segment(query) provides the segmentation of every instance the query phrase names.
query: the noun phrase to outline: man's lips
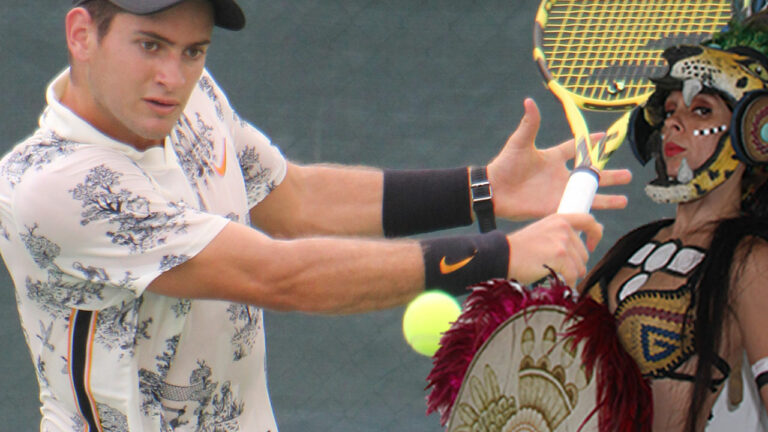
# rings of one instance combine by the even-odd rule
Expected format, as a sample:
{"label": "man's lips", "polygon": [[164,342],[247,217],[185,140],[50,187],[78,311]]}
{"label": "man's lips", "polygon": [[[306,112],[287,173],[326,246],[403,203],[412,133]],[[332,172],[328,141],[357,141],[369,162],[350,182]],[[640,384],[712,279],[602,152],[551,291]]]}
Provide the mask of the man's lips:
{"label": "man's lips", "polygon": [[664,152],[665,156],[670,157],[674,156],[686,150],[682,147],[672,142],[669,142],[664,145]]}
{"label": "man's lips", "polygon": [[153,111],[161,115],[168,115],[174,112],[179,105],[177,101],[168,99],[152,98],[145,98],[144,100]]}

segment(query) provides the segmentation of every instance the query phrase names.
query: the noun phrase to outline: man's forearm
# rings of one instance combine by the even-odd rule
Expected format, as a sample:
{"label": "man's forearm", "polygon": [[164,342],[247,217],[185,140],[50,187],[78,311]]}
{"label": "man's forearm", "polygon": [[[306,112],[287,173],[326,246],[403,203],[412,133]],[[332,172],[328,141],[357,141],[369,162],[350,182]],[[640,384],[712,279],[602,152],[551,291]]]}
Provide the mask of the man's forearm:
{"label": "man's forearm", "polygon": [[469,172],[466,167],[446,169],[422,170],[381,170],[365,167],[351,167],[327,165],[299,166],[291,163],[285,180],[260,204],[252,210],[252,221],[258,227],[273,236],[283,238],[297,238],[309,235],[345,235],[398,237],[468,225],[472,223],[472,198],[477,194],[478,204],[489,204],[486,219],[493,220],[490,186],[485,183],[486,195],[471,193]]}
{"label": "man's forearm", "polygon": [[261,230],[276,238],[297,238],[314,235],[337,235],[382,236],[382,219],[381,215],[383,174],[380,170],[364,167],[350,167],[330,165],[317,165],[301,166],[289,163],[288,172],[284,181],[261,203],[251,210],[252,223]]}
{"label": "man's forearm", "polygon": [[355,313],[391,307],[403,304],[424,289],[424,273],[421,247],[418,242],[411,240],[393,241],[320,237],[291,240],[273,240],[248,227],[231,222],[200,252],[190,260],[162,274],[151,283],[148,289],[156,293],[173,297],[215,299],[251,304],[277,310],[293,310],[314,313]]}

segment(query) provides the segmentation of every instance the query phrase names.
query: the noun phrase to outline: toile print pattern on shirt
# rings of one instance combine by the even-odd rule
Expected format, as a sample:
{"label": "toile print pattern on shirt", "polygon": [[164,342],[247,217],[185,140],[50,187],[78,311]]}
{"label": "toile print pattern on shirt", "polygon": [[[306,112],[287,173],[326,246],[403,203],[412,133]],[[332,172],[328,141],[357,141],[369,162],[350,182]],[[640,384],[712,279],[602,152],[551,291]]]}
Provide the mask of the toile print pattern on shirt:
{"label": "toile print pattern on shirt", "polygon": [[197,181],[207,184],[207,178],[214,175],[216,171],[214,160],[215,156],[213,126],[207,124],[199,113],[194,113],[194,121],[188,116],[183,113],[171,135],[171,141],[174,147],[181,166],[190,183],[194,186]]}
{"label": "toile print pattern on shirt", "polygon": [[[55,352],[55,347],[51,344],[50,340],[53,326],[55,321],[51,320],[47,327],[41,319],[39,322],[40,332],[34,336],[41,342],[43,349],[52,353]],[[44,386],[48,385],[46,366],[46,364],[41,355],[38,355],[36,361],[36,367],[39,379]]]}
{"label": "toile print pattern on shirt", "polygon": [[255,335],[261,331],[260,313],[258,309],[252,306],[241,304],[231,303],[227,310],[230,314],[229,318],[235,327],[235,332],[231,340],[234,350],[233,360],[237,361],[240,360],[252,352],[256,340]]}
{"label": "toile print pattern on shirt", "polygon": [[[172,429],[188,424],[194,420],[198,426],[196,430],[202,432],[241,431],[237,419],[243,411],[244,403],[237,398],[232,391],[230,382],[219,383],[212,380],[211,368],[203,361],[198,361],[197,368],[191,372],[187,385],[177,385],[166,383],[161,375],[144,369],[140,370],[140,385],[144,400],[141,407],[144,411],[162,415],[166,426]],[[169,341],[168,350],[160,360],[157,370],[167,371],[167,359],[173,357],[176,341]]]}
{"label": "toile print pattern on shirt", "polygon": [[249,147],[237,154],[239,163],[242,169],[243,175],[246,181],[247,190],[248,196],[267,196],[276,186],[275,182],[268,179],[273,176],[269,168],[264,168],[260,160],[260,155],[254,149]]}
{"label": "toile print pattern on shirt", "polygon": [[14,186],[20,182],[23,175],[30,169],[35,168],[39,168],[50,163],[56,158],[64,156],[73,152],[75,147],[75,143],[61,137],[54,132],[48,131],[39,131],[31,139],[36,143],[14,151],[9,154],[7,162],[0,169],[0,174],[4,176],[9,183]]}
{"label": "toile print pattern on shirt", "polygon": [[35,280],[28,276],[25,282],[27,296],[41,308],[55,317],[61,317],[69,314],[70,309],[104,299],[103,291],[107,288],[130,289],[133,279],[129,273],[125,274],[121,280],[110,284],[105,270],[82,266],[78,261],[71,266],[75,273],[79,273],[82,277],[72,277],[68,275],[54,262],[61,252],[61,247],[44,237],[36,234],[37,226],[27,228],[27,233],[22,234],[21,238],[28,252],[40,269],[47,272],[46,280]]}
{"label": "toile print pattern on shirt", "polygon": [[73,198],[82,202],[83,209],[81,222],[84,226],[96,221],[105,220],[112,225],[117,225],[117,229],[105,232],[113,243],[130,248],[131,252],[143,252],[166,240],[166,236],[171,233],[179,234],[184,232],[187,226],[183,218],[185,207],[184,203],[168,202],[168,213],[151,209],[149,200],[120,187],[120,178],[122,174],[102,165],[92,169],[83,183],[79,184],[71,191]]}
{"label": "toile print pattern on shirt", "polygon": [[[0,250],[17,284],[15,294],[22,327],[41,388],[44,416],[52,412],[58,427],[79,432],[95,425],[106,431],[228,432],[277,431],[266,388],[263,316],[259,307],[229,303],[162,296],[145,289],[158,275],[191,260],[229,223],[248,223],[250,209],[279,184],[285,175],[286,162],[265,136],[238,116],[212,78],[205,71],[181,116],[162,148],[140,151],[105,136],[61,105],[59,98],[69,79],[66,70],[48,87],[48,106],[40,120],[40,129],[0,160]],[[41,200],[19,199],[33,194]]]}
{"label": "toile print pattern on shirt", "polygon": [[223,121],[224,117],[222,103],[220,99],[215,90],[215,85],[212,80],[209,76],[202,76],[198,83],[199,87],[202,91],[214,105],[216,116],[219,121]]}

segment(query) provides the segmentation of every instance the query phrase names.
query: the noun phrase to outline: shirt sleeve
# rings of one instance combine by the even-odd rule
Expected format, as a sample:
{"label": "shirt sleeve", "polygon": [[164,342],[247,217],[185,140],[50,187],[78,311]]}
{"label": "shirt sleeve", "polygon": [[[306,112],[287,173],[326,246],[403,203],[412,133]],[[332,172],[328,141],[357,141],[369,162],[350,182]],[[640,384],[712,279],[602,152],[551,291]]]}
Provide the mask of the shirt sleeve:
{"label": "shirt sleeve", "polygon": [[47,275],[46,288],[55,292],[53,296],[60,306],[84,309],[100,309],[112,306],[127,298],[140,296],[150,282],[163,272],[195,256],[229,223],[226,218],[201,212],[188,206],[185,202],[167,200],[155,183],[127,156],[94,147],[84,150],[79,150],[26,176],[17,186],[13,199],[14,219],[29,257]]}
{"label": "shirt sleeve", "polygon": [[240,117],[230,104],[225,95],[208,72],[204,71],[200,81],[200,86],[215,103],[217,113],[226,124],[233,139],[237,155],[237,159],[244,178],[249,208],[253,207],[266,197],[285,178],[287,163],[279,149],[273,145],[266,135],[251,124]]}

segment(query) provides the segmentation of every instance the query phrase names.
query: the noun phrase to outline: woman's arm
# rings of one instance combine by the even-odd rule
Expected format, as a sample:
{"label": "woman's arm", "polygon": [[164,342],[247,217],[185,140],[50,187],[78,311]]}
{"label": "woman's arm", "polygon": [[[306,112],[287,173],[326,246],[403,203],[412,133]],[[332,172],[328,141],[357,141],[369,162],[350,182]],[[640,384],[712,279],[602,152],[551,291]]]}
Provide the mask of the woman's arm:
{"label": "woman's arm", "polygon": [[[768,242],[761,239],[751,239],[744,242],[735,255],[732,267],[733,288],[732,293],[732,303],[750,365],[754,365],[759,362],[765,365],[766,361],[760,362],[761,359],[768,359],[768,283],[765,270],[768,263]],[[764,407],[768,412],[768,385],[762,385],[759,390]]]}

